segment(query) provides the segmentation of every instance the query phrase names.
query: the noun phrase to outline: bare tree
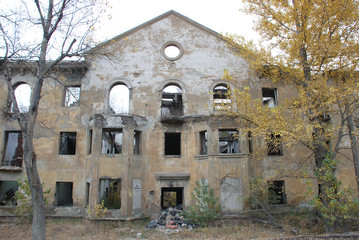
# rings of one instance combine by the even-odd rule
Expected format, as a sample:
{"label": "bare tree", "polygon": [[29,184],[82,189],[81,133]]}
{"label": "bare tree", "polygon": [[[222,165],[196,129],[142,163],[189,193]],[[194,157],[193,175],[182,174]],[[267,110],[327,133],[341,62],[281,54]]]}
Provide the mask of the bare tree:
{"label": "bare tree", "polygon": [[[94,25],[100,15],[104,2],[93,0],[36,0],[32,1],[24,0],[20,2],[7,1],[0,11],[0,52],[1,56],[0,61],[2,77],[7,85],[9,97],[7,109],[17,120],[23,136],[23,157],[25,164],[26,172],[31,191],[33,211],[32,239],[46,239],[45,228],[44,198],[40,178],[38,172],[36,154],[33,142],[34,132],[44,81],[48,81],[56,66],[68,58],[75,57],[80,58],[82,53],[90,47],[88,40]],[[21,65],[32,73],[34,79],[32,89],[29,109],[26,113],[20,109],[15,95],[14,76],[19,73],[16,67]]]}

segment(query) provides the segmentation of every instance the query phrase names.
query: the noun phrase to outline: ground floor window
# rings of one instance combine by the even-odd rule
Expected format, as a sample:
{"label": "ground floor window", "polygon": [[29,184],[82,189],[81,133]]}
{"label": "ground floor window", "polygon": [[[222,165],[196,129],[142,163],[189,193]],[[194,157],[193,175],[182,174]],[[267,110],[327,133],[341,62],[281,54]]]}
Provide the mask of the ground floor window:
{"label": "ground floor window", "polygon": [[73,183],[71,182],[56,182],[55,204],[57,206],[72,206],[73,204],[73,200],[72,196],[73,192]]}
{"label": "ground floor window", "polygon": [[100,179],[99,196],[99,200],[101,201],[99,202],[104,201],[104,205],[109,209],[120,209],[121,207],[121,180],[119,179]]}
{"label": "ground floor window", "polygon": [[286,198],[285,189],[285,185],[283,180],[276,180],[274,181],[268,182],[268,191],[269,203],[273,205],[278,204],[286,204]]}
{"label": "ground floor window", "polygon": [[0,206],[12,206],[16,205],[16,203],[15,194],[18,189],[18,185],[16,181],[0,181]]}
{"label": "ground floor window", "polygon": [[183,203],[183,187],[175,187],[171,188],[161,188],[161,208],[164,209],[168,208],[169,207],[173,207],[184,204]]}

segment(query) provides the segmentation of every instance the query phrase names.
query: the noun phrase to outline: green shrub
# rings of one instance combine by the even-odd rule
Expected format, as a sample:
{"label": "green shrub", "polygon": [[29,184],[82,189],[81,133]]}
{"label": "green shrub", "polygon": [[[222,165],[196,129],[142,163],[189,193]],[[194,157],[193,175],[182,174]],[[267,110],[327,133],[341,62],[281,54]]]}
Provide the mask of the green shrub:
{"label": "green shrub", "polygon": [[213,189],[209,189],[209,184],[203,179],[199,180],[201,181],[196,181],[196,186],[191,194],[192,199],[195,203],[194,205],[189,207],[189,209],[185,213],[186,220],[190,220],[202,227],[207,226],[210,222],[214,220],[220,216],[220,208],[218,204],[218,199],[214,197]]}

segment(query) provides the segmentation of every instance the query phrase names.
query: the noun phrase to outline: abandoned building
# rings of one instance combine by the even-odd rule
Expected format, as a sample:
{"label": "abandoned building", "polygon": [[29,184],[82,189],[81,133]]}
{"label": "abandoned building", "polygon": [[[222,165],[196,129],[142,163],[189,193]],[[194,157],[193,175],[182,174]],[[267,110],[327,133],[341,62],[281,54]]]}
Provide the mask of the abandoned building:
{"label": "abandoned building", "polygon": [[[296,94],[293,88],[284,84],[254,77],[250,73],[246,63],[235,50],[226,44],[219,34],[174,11],[169,11],[108,41],[102,43],[88,52],[83,62],[66,62],[59,65],[54,78],[45,82],[39,109],[38,122],[35,128],[34,139],[40,177],[45,189],[51,188],[51,192],[46,196],[51,214],[63,216],[85,216],[88,208],[104,200],[112,218],[125,218],[141,216],[156,216],[160,209],[181,204],[185,208],[191,204],[191,193],[197,181],[203,178],[207,180],[218,198],[223,214],[238,214],[247,209],[249,178],[274,176],[276,170],[282,167],[284,162],[288,168],[295,168],[298,162],[308,158],[308,162],[314,165],[314,160],[303,146],[297,146],[295,150],[268,146],[267,153],[260,158],[251,157],[266,141],[249,137],[238,134],[239,125],[235,120],[218,118],[214,115],[222,103],[231,105],[231,100],[226,97],[227,89],[250,87],[252,94],[263,100],[263,104],[273,107],[285,99]],[[15,204],[13,197],[18,188],[17,180],[26,176],[22,161],[22,135],[16,119],[1,119],[0,126],[1,165],[0,170],[0,214],[6,214],[5,209]],[[271,187],[281,200],[276,204],[305,206],[308,202],[306,179],[289,175],[273,180]],[[19,73],[14,79],[17,94],[22,96],[20,103],[21,111],[27,111],[29,96],[34,82],[30,71],[17,66]],[[353,162],[343,157],[338,169],[338,178],[346,185],[355,186]],[[0,88],[0,104],[4,107],[8,100],[8,91],[3,79]],[[234,79],[230,82],[224,81],[222,76],[226,68]],[[54,81],[55,77],[61,81]]]}

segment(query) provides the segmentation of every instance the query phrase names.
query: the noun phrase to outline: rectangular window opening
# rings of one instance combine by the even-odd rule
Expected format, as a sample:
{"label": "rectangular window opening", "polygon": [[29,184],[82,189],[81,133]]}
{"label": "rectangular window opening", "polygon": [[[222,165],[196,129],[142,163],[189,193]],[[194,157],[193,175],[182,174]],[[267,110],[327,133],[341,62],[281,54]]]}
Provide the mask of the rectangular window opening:
{"label": "rectangular window opening", "polygon": [[122,149],[123,135],[122,129],[103,129],[102,142],[102,151],[100,151],[104,154],[120,154],[122,153]]}
{"label": "rectangular window opening", "polygon": [[165,133],[165,155],[171,155],[180,156],[181,154],[181,133]]}
{"label": "rectangular window opening", "polygon": [[86,206],[90,205],[89,204],[90,189],[90,183],[87,182],[86,185]]}
{"label": "rectangular window opening", "polygon": [[253,149],[252,134],[250,130],[247,134],[248,144],[248,150],[250,154],[253,153]]}
{"label": "rectangular window opening", "polygon": [[268,135],[267,142],[268,155],[276,156],[280,156],[284,153],[282,151],[281,136],[278,134],[271,133]]}
{"label": "rectangular window opening", "polygon": [[73,200],[72,196],[73,192],[73,183],[71,182],[56,182],[56,186],[55,203],[56,206],[72,206],[73,204]]}
{"label": "rectangular window opening", "polygon": [[166,209],[170,207],[174,207],[178,206],[183,205],[183,187],[164,187],[166,188],[161,188],[161,207],[162,209]]}
{"label": "rectangular window opening", "polygon": [[274,205],[282,204],[286,204],[285,184],[284,181],[284,180],[273,180],[275,181],[268,182],[268,198],[269,204]]}
{"label": "rectangular window opening", "polygon": [[79,106],[80,97],[81,87],[79,86],[69,86],[65,88],[65,98],[64,105],[67,106],[71,107],[74,106]]}
{"label": "rectangular window opening", "polygon": [[268,108],[273,108],[278,105],[277,98],[277,89],[275,88],[262,88],[262,99],[263,105],[270,107]]}
{"label": "rectangular window opening", "polygon": [[121,180],[119,179],[100,179],[99,196],[99,198],[100,202],[104,201],[104,206],[109,209],[120,209],[121,207]]}
{"label": "rectangular window opening", "polygon": [[141,153],[140,148],[141,132],[142,131],[134,131],[134,153],[135,155],[139,155]]}
{"label": "rectangular window opening", "polygon": [[88,154],[91,154],[92,152],[92,145],[93,131],[92,129],[89,130],[88,141]]}
{"label": "rectangular window opening", "polygon": [[238,131],[236,130],[219,130],[219,153],[226,154],[231,154],[240,153],[239,147],[239,143],[238,138],[239,138]]}
{"label": "rectangular window opening", "polygon": [[18,188],[18,183],[15,181],[0,181],[0,206],[13,206],[17,205],[15,194],[17,192]]}
{"label": "rectangular window opening", "polygon": [[200,154],[202,155],[206,155],[208,154],[207,137],[207,131],[201,131],[200,133],[199,131],[200,143]]}
{"label": "rectangular window opening", "polygon": [[76,137],[77,133],[75,132],[60,132],[60,143],[59,154],[62,155],[75,155],[76,153]]}
{"label": "rectangular window opening", "polygon": [[22,133],[19,131],[6,131],[5,134],[5,148],[4,146],[5,151],[2,163],[1,165],[6,166],[11,166],[22,167],[23,153],[23,140]]}

